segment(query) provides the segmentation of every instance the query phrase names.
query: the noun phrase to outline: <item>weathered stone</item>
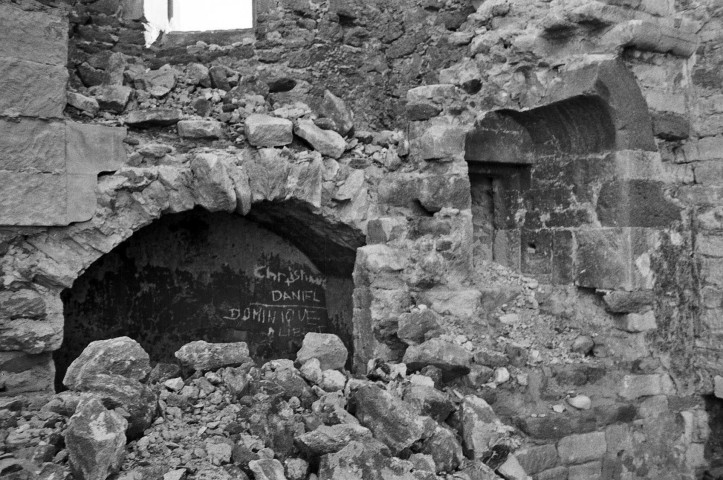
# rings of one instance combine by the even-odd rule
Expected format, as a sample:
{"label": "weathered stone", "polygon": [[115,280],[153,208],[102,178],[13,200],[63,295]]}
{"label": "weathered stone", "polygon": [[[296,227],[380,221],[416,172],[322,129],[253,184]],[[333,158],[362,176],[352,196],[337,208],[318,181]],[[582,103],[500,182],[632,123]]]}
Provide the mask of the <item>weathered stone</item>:
{"label": "weathered stone", "polygon": [[289,480],[305,480],[307,477],[309,468],[309,464],[306,460],[299,458],[289,458],[284,461],[284,465],[286,476]]}
{"label": "weathered stone", "polygon": [[666,394],[672,394],[675,390],[671,378],[666,374],[650,374],[646,375],[625,375],[622,380],[618,394],[623,398],[630,400],[646,396]]}
{"label": "weathered stone", "polygon": [[591,336],[585,335],[579,335],[574,339],[570,349],[570,351],[586,355],[592,351],[595,345],[594,341]]}
{"label": "weathered stone", "polygon": [[0,320],[0,331],[2,331],[2,335],[0,335],[0,351],[14,351],[19,350],[29,354],[39,354],[43,352],[56,350],[60,347],[63,337],[63,330],[62,321],[35,320],[20,318],[12,320]]}
{"label": "weathered stone", "polygon": [[253,472],[255,480],[287,480],[284,471],[283,465],[277,459],[262,459],[249,462],[249,469]]}
{"label": "weathered stone", "polygon": [[[28,11],[11,4],[1,4],[0,9],[0,58],[20,58],[43,64],[65,67],[68,57],[68,21],[59,14],[54,14],[41,11]],[[23,31],[23,35],[16,34]]]}
{"label": "weathered stone", "polygon": [[666,227],[680,220],[680,208],[665,197],[664,185],[661,181],[638,180],[619,180],[604,183],[598,196],[597,209],[597,216],[602,226],[623,227]]}
{"label": "weathered stone", "polygon": [[125,432],[128,423],[118,413],[106,410],[100,400],[92,396],[82,398],[75,413],[70,419],[65,434],[65,442],[69,457],[69,462],[75,476],[82,480],[105,480],[109,474],[116,472],[120,467],[124,456],[126,439]]}
{"label": "weathered stone", "polygon": [[150,426],[154,418],[157,407],[157,398],[151,389],[134,379],[118,375],[97,374],[90,377],[84,378],[83,382],[75,390],[98,396],[107,408],[116,408],[121,407],[127,414],[127,424],[126,436],[130,439],[134,439],[143,435],[144,430]]}
{"label": "weathered stone", "polygon": [[176,74],[172,67],[168,66],[164,66],[157,70],[151,70],[141,75],[135,79],[135,87],[139,89],[145,90],[154,97],[160,98],[165,96],[172,90],[176,83]]}
{"label": "weathered stone", "polygon": [[120,337],[111,339],[91,342],[83,351],[80,356],[71,363],[66,372],[63,383],[69,389],[82,390],[86,381],[99,374],[117,375],[136,380],[142,380],[146,378],[151,369],[150,365],[149,356],[141,346],[134,340],[128,337]]}
{"label": "weathered stone", "polygon": [[247,344],[243,342],[229,343],[210,343],[203,341],[195,341],[182,346],[174,355],[183,365],[201,371],[215,370],[222,367],[235,366],[251,361]]}
{"label": "weathered stone", "polygon": [[436,473],[451,472],[455,470],[461,465],[464,460],[463,450],[455,434],[448,428],[437,426],[433,434],[423,442],[421,452],[432,456],[436,466]]}
{"label": "weathered stone", "polygon": [[424,429],[419,417],[401,400],[374,385],[370,385],[359,388],[352,397],[356,405],[356,416],[360,423],[371,430],[375,438],[387,445],[393,453],[397,453],[417,441],[424,434]]}
{"label": "weathered stone", "polygon": [[482,399],[473,395],[469,395],[464,398],[459,412],[460,416],[461,434],[466,454],[470,457],[476,459],[481,458],[502,435],[500,431],[501,423],[490,406]]}
{"label": "weathered stone", "polygon": [[329,392],[333,392],[343,390],[346,383],[346,376],[341,372],[337,370],[325,370],[322,374],[322,378],[319,386],[325,391]]}
{"label": "weathered stone", "polygon": [[406,107],[407,116],[410,121],[424,121],[437,116],[441,113],[441,108],[431,103],[423,102],[415,102],[413,103],[408,103]]}
{"label": "weathered stone", "polygon": [[621,291],[612,291],[607,293],[602,297],[605,303],[605,307],[608,312],[615,313],[642,313],[651,308],[655,301],[655,296],[652,290],[639,290],[631,292]]}
{"label": "weathered stone", "polygon": [[718,398],[719,398],[723,399],[723,377],[716,375],[714,378],[714,395]]}
{"label": "weathered stone", "polygon": [[177,123],[178,133],[181,138],[190,139],[218,139],[224,137],[223,127],[222,123],[214,120],[182,120]]}
{"label": "weathered stone", "polygon": [[377,443],[368,441],[358,442],[353,441],[340,451],[336,453],[326,455],[321,458],[319,470],[319,480],[335,480],[339,479],[350,480],[400,480],[425,479],[430,477],[418,477],[412,473],[413,463],[387,457]]}
{"label": "weathered stone", "polygon": [[192,63],[187,66],[186,77],[189,82],[194,85],[200,85],[206,87],[211,87],[211,82],[209,74],[209,69],[205,65],[197,63]]}
{"label": "weathered stone", "polygon": [[316,126],[311,120],[299,119],[294,129],[294,134],[305,140],[316,150],[322,154],[336,159],[340,158],[346,149],[346,143],[342,136],[333,131],[323,130]]}
{"label": "weathered stone", "polygon": [[418,102],[435,99],[453,98],[457,96],[457,90],[454,84],[435,84],[431,85],[426,85],[413,88],[407,91],[407,100],[409,103]]}
{"label": "weathered stone", "polygon": [[[16,395],[28,392],[39,392],[50,393],[54,392],[55,368],[51,352],[33,355],[18,351],[13,352],[0,352],[0,370],[5,393],[11,395]],[[4,427],[0,421],[0,430]]]}
{"label": "weathered stone", "polygon": [[657,324],[654,312],[652,310],[642,314],[632,313],[616,316],[614,320],[616,328],[629,332],[634,333],[657,329]]}
{"label": "weathered stone", "polygon": [[334,126],[333,130],[343,136],[349,133],[353,127],[353,115],[346,105],[344,101],[327,90],[324,92],[324,98],[319,108],[319,112],[324,116],[332,120]]}
{"label": "weathered stone", "polygon": [[100,108],[98,103],[96,99],[89,97],[83,95],[75,92],[67,92],[67,103],[72,106],[80,110],[88,113],[92,115],[96,115]]}
{"label": "weathered stone", "polygon": [[523,467],[520,464],[518,460],[515,455],[509,455],[503,464],[499,466],[497,470],[500,475],[507,480],[528,480],[529,478]]}
{"label": "weathered stone", "polygon": [[42,296],[33,290],[25,289],[14,291],[0,291],[0,318],[14,319],[21,318],[41,318],[45,316],[46,310],[46,306]]}
{"label": "weathered stone", "polygon": [[261,114],[252,114],[246,118],[245,125],[245,132],[247,139],[251,145],[263,147],[274,147],[288,145],[293,141],[293,123],[288,120]]}
{"label": "weathered stone", "polygon": [[340,338],[333,334],[326,334],[310,332],[305,335],[301,348],[297,354],[296,361],[302,365],[311,359],[315,358],[319,360],[321,370],[343,369],[349,353]]}
{"label": "weathered stone", "polygon": [[401,340],[409,345],[416,345],[439,335],[444,332],[439,322],[439,317],[435,312],[430,309],[419,309],[403,314],[399,317],[397,336]]}
{"label": "weathered stone", "polygon": [[591,462],[581,465],[573,465],[569,467],[567,479],[570,480],[602,480],[602,462],[598,461]]}
{"label": "weathered stone", "polygon": [[433,387],[433,381],[431,386],[412,384],[405,386],[403,396],[404,401],[411,405],[419,414],[428,416],[440,422],[444,422],[454,410],[455,406],[447,395]]}
{"label": "weathered stone", "polygon": [[433,125],[427,129],[421,137],[414,140],[411,145],[413,154],[424,160],[435,160],[450,161],[456,158],[463,158],[465,150],[465,140],[467,131],[464,127],[457,125]]}
{"label": "weathered stone", "polygon": [[130,87],[119,85],[111,85],[109,86],[99,87],[93,91],[93,94],[98,103],[101,110],[109,111],[118,114],[123,113],[130,99],[132,91]]}
{"label": "weathered stone", "polygon": [[584,434],[574,435],[564,438],[559,441],[557,447],[561,462],[565,464],[579,464],[600,459],[605,455],[607,449],[607,445],[604,432],[592,432]]}
{"label": "weathered stone", "polygon": [[526,448],[515,452],[518,461],[528,475],[533,475],[552,468],[556,466],[558,461],[558,454],[555,444],[548,444],[539,446]]}
{"label": "weathered stone", "polygon": [[231,89],[227,76],[226,68],[220,65],[216,65],[209,68],[209,74],[211,81],[212,87],[226,91]]}
{"label": "weathered stone", "polygon": [[173,125],[179,122],[182,117],[182,113],[179,109],[160,108],[151,110],[135,110],[129,113],[125,119],[125,124],[137,128],[143,128],[167,126]]}
{"label": "weathered stone", "polygon": [[592,404],[591,400],[588,396],[584,395],[576,395],[576,396],[568,398],[567,401],[570,405],[579,410],[588,410],[591,408]]}
{"label": "weathered stone", "polygon": [[368,429],[360,425],[350,424],[341,424],[337,425],[329,426],[322,425],[314,430],[295,437],[295,442],[301,450],[309,454],[317,456],[337,452],[343,448],[352,441],[358,441],[362,442],[366,439],[372,437],[372,432]]}
{"label": "weathered stone", "polygon": [[60,122],[46,122],[38,120],[22,119],[24,120],[16,122],[5,120],[0,120],[0,131],[4,132],[0,140],[0,169],[7,171],[61,172],[65,166],[65,126]]}
{"label": "weathered stone", "polygon": [[469,373],[472,360],[472,353],[460,346],[451,342],[437,338],[433,338],[421,344],[408,347],[404,355],[403,360],[411,371],[416,371],[430,365],[434,366],[442,370],[446,376],[451,377],[460,376]]}

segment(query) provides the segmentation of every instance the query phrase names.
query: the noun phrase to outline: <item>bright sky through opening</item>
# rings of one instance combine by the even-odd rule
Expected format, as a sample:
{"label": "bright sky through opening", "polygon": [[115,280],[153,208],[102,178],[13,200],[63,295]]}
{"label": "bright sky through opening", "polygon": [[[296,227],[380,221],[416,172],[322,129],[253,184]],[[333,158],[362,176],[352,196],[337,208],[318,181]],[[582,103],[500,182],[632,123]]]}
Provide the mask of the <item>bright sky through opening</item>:
{"label": "bright sky through opening", "polygon": [[231,30],[253,28],[253,5],[252,0],[172,0],[172,16],[169,16],[168,5],[170,0],[144,0],[144,13],[148,22],[146,36],[146,44],[151,44],[161,32],[180,31],[184,32],[197,31]]}

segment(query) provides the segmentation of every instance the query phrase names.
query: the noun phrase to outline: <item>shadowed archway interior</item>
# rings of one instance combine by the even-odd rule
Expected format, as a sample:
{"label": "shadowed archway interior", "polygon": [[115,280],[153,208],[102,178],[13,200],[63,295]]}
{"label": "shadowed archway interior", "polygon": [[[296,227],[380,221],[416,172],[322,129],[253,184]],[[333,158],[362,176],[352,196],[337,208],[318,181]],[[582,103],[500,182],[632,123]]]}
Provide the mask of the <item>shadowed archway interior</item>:
{"label": "shadowed archway interior", "polygon": [[62,295],[65,320],[64,344],[54,355],[57,370],[56,388],[61,390],[64,371],[90,341],[125,335],[135,339],[148,351],[153,362],[174,362],[173,353],[183,344],[196,340],[215,342],[246,341],[254,359],[293,358],[305,334],[310,331],[336,333],[352,349],[352,277],[354,251],[331,240],[302,227],[277,230],[281,235],[268,230],[258,222],[237,215],[196,210],[165,216],[141,230],[90,266]]}

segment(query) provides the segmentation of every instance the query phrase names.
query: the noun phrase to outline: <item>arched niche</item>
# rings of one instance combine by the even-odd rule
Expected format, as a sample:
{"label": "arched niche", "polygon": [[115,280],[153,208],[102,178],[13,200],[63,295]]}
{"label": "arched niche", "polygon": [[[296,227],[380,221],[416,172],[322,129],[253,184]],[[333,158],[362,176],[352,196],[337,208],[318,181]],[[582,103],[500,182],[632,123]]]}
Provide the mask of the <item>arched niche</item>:
{"label": "arched niche", "polygon": [[[60,388],[64,371],[90,341],[126,335],[137,340],[156,362],[174,362],[173,353],[186,343],[196,340],[215,342],[243,341],[249,344],[251,356],[260,362],[275,358],[294,358],[306,332],[336,333],[352,351],[353,282],[351,276],[355,253],[309,230],[310,223],[294,227],[292,209],[277,205],[276,218],[269,206],[255,208],[248,217],[222,212],[212,213],[200,208],[164,216],[138,231],[111,251],[98,259],[61,294],[65,320],[63,345],[54,355],[57,370],[56,388]],[[261,216],[277,227],[278,235],[254,219]]]}

